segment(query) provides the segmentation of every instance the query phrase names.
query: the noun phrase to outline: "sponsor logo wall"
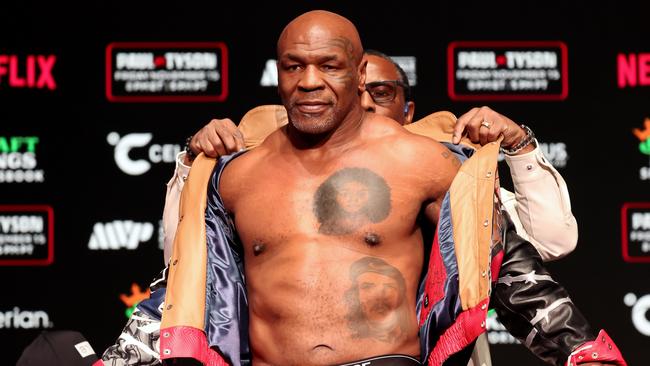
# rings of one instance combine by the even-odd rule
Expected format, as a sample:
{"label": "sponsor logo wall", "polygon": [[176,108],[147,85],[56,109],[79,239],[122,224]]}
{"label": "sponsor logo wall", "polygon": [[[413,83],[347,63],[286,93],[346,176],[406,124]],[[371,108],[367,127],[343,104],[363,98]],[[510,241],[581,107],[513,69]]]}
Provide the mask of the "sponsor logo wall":
{"label": "sponsor logo wall", "polygon": [[[88,346],[100,354],[120,335],[125,319],[149,292],[146,286],[162,268],[164,194],[185,139],[213,118],[230,118],[236,122],[253,106],[280,103],[275,55],[276,39],[289,15],[285,11],[231,12],[226,4],[205,4],[203,8],[166,12],[106,5],[84,18],[83,43],[51,22],[69,23],[55,13],[38,15],[28,27],[18,20],[31,17],[11,16],[0,23],[0,33],[8,37],[0,43],[0,275],[6,279],[0,299],[0,343],[6,351],[0,364],[15,364],[22,351],[41,330],[78,329],[88,338]],[[650,195],[650,117],[647,106],[650,95],[650,50],[646,45],[650,32],[645,18],[630,22],[615,16],[601,18],[578,9],[573,15],[558,10],[551,21],[545,14],[519,14],[515,8],[494,4],[481,13],[495,24],[470,23],[452,32],[447,21],[433,22],[425,5],[413,4],[390,12],[371,8],[355,19],[365,46],[389,54],[404,70],[415,89],[416,120],[442,108],[459,116],[473,107],[485,105],[533,128],[546,161],[558,170],[566,181],[580,233],[576,251],[550,265],[554,278],[565,284],[595,329],[606,328],[633,366],[646,363],[644,349],[650,336]],[[518,343],[493,315],[486,322],[494,365],[543,365]],[[389,32],[379,26],[388,18],[394,26]],[[412,27],[398,27],[398,19],[408,19]],[[466,11],[461,5],[449,4],[450,10]],[[345,4],[352,9],[361,10],[361,4]],[[650,9],[626,14],[647,14]]]}

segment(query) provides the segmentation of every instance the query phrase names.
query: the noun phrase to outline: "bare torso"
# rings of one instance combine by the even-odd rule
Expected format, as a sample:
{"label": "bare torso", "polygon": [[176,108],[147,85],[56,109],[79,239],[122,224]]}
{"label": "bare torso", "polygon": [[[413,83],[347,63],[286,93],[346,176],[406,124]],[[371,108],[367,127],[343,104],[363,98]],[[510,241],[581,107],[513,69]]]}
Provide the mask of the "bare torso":
{"label": "bare torso", "polygon": [[[235,160],[224,171],[220,188],[226,207],[234,215],[236,226],[244,247],[250,318],[250,339],[255,365],[328,365],[388,354],[419,355],[418,325],[416,317],[416,296],[423,263],[422,237],[417,219],[425,205],[436,198],[438,186],[448,185],[447,173],[431,173],[423,167],[429,160],[453,164],[443,157],[416,159],[430,143],[409,135],[398,125],[383,118],[373,124],[364,123],[362,136],[357,143],[333,154],[297,153],[287,146],[286,132],[280,131],[271,135],[263,145]],[[428,155],[436,152],[429,147]]]}

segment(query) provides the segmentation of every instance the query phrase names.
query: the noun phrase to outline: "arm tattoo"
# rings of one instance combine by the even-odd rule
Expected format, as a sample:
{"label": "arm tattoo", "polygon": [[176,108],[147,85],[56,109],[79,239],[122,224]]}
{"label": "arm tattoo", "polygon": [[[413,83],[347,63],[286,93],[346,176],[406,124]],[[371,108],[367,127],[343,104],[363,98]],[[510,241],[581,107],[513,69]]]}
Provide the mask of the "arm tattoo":
{"label": "arm tattoo", "polygon": [[352,286],[344,295],[348,310],[346,317],[349,328],[352,332],[352,338],[371,338],[384,342],[393,343],[401,340],[412,332],[415,325],[406,300],[406,286],[404,278],[400,271],[383,260],[375,257],[365,257],[358,260],[351,265],[349,274]]}
{"label": "arm tattoo", "polygon": [[451,159],[452,164],[457,167],[459,167],[461,166],[461,162],[450,152],[448,151],[444,151],[443,150],[442,155],[445,159]]}
{"label": "arm tattoo", "polygon": [[370,170],[363,168],[345,168],[334,173],[321,184],[314,195],[313,211],[320,225],[318,232],[327,235],[343,235],[350,234],[367,224],[380,222],[387,218],[391,209],[391,190],[383,178]]}

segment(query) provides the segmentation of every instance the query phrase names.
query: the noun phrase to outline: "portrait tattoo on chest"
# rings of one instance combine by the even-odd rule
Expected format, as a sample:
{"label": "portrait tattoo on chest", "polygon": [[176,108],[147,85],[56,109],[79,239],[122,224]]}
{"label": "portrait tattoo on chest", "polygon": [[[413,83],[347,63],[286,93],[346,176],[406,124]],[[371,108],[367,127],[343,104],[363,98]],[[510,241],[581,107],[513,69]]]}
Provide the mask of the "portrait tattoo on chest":
{"label": "portrait tattoo on chest", "polygon": [[406,284],[402,273],[396,268],[380,258],[372,257],[365,257],[358,260],[351,265],[349,272],[352,287],[346,291],[344,296],[348,311],[346,318],[353,339],[370,338],[384,342],[393,343],[399,341],[413,332],[414,324],[411,319],[406,298]]}
{"label": "portrait tattoo on chest", "polygon": [[391,190],[383,178],[370,170],[365,168],[345,168],[334,173],[319,186],[314,196],[313,211],[320,225],[318,232],[327,235],[344,235],[353,233],[363,226],[372,223],[378,223],[387,218],[391,210]]}

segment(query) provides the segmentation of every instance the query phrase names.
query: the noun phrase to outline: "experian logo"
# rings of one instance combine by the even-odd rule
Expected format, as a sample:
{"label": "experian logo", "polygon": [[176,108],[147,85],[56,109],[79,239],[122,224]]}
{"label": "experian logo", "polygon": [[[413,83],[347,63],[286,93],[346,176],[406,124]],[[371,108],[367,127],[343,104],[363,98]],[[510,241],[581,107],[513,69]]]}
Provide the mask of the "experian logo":
{"label": "experian logo", "polygon": [[50,321],[48,314],[44,311],[21,311],[18,307],[14,307],[12,311],[0,311],[0,328],[11,329],[41,329],[54,327]]}
{"label": "experian logo", "polygon": [[[143,174],[150,170],[152,163],[175,163],[176,155],[181,151],[181,146],[177,144],[154,144],[148,145],[151,141],[153,137],[153,133],[131,133],[121,137],[117,132],[110,132],[107,136],[107,141],[110,145],[115,146],[114,153],[114,158],[117,165],[124,173],[135,176]],[[147,147],[147,155],[148,159],[135,159],[130,156],[133,149]]]}

